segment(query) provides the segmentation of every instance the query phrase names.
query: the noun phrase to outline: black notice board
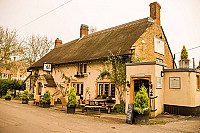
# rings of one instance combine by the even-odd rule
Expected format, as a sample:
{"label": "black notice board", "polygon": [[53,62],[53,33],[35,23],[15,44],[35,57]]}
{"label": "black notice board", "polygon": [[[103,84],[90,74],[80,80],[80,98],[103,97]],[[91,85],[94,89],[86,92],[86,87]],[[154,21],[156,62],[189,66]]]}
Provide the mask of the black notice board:
{"label": "black notice board", "polygon": [[133,124],[133,114],[134,108],[134,104],[128,104],[128,108],[127,113],[126,123]]}

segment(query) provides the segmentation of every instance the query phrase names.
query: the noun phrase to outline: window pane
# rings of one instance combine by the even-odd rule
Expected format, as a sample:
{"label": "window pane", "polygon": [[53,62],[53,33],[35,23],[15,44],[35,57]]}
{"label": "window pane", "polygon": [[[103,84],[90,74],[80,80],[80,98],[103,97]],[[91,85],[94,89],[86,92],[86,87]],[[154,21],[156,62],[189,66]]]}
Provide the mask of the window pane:
{"label": "window pane", "polygon": [[107,84],[104,84],[104,94],[108,96],[109,90],[109,84],[105,83]]}
{"label": "window pane", "polygon": [[83,72],[83,64],[79,64],[79,73],[82,74]]}
{"label": "window pane", "polygon": [[87,73],[87,64],[84,64],[84,73]]}
{"label": "window pane", "polygon": [[77,86],[76,90],[76,94],[79,94],[79,84],[77,82],[76,86]]}
{"label": "window pane", "polygon": [[111,84],[110,96],[113,98],[115,98],[115,84]]}
{"label": "window pane", "polygon": [[98,95],[102,96],[103,92],[103,84],[98,84]]}
{"label": "window pane", "polygon": [[74,83],[71,85],[75,88],[76,88],[75,85],[75,83]]}
{"label": "window pane", "polygon": [[83,95],[83,84],[81,84],[81,95]]}

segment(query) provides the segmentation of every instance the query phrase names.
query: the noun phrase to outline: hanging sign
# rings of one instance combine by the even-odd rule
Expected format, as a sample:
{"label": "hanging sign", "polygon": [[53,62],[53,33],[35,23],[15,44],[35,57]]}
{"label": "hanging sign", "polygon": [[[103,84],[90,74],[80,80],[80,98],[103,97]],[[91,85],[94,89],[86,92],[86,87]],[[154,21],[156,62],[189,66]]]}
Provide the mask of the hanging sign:
{"label": "hanging sign", "polygon": [[43,63],[43,71],[46,71],[51,72],[52,70],[52,64],[50,63]]}

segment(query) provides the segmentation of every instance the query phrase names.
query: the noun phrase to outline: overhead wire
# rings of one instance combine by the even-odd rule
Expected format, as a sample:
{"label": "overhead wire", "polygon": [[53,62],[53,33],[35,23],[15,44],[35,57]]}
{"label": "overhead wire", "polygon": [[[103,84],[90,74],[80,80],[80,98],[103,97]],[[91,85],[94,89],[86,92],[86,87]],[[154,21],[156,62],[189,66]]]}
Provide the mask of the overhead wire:
{"label": "overhead wire", "polygon": [[[189,49],[187,49],[187,51],[192,50],[198,48],[200,48],[200,45]],[[182,53],[180,52],[176,52],[178,53],[174,53],[177,54]]]}
{"label": "overhead wire", "polygon": [[27,23],[18,28],[17,31],[18,31],[22,28],[30,24],[43,17],[54,11],[59,8],[71,2],[72,1],[74,0],[70,0],[68,1],[53,9],[42,15]]}

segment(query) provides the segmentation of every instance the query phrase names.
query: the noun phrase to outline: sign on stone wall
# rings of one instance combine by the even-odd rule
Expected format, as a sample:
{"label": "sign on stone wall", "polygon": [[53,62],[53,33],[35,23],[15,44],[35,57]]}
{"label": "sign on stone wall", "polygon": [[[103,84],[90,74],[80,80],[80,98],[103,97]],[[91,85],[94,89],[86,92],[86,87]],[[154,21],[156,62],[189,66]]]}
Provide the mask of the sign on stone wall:
{"label": "sign on stone wall", "polygon": [[170,77],[169,80],[169,88],[172,89],[180,89],[181,84],[180,77]]}
{"label": "sign on stone wall", "polygon": [[155,37],[154,38],[154,51],[163,55],[164,55],[164,41],[161,40]]}

